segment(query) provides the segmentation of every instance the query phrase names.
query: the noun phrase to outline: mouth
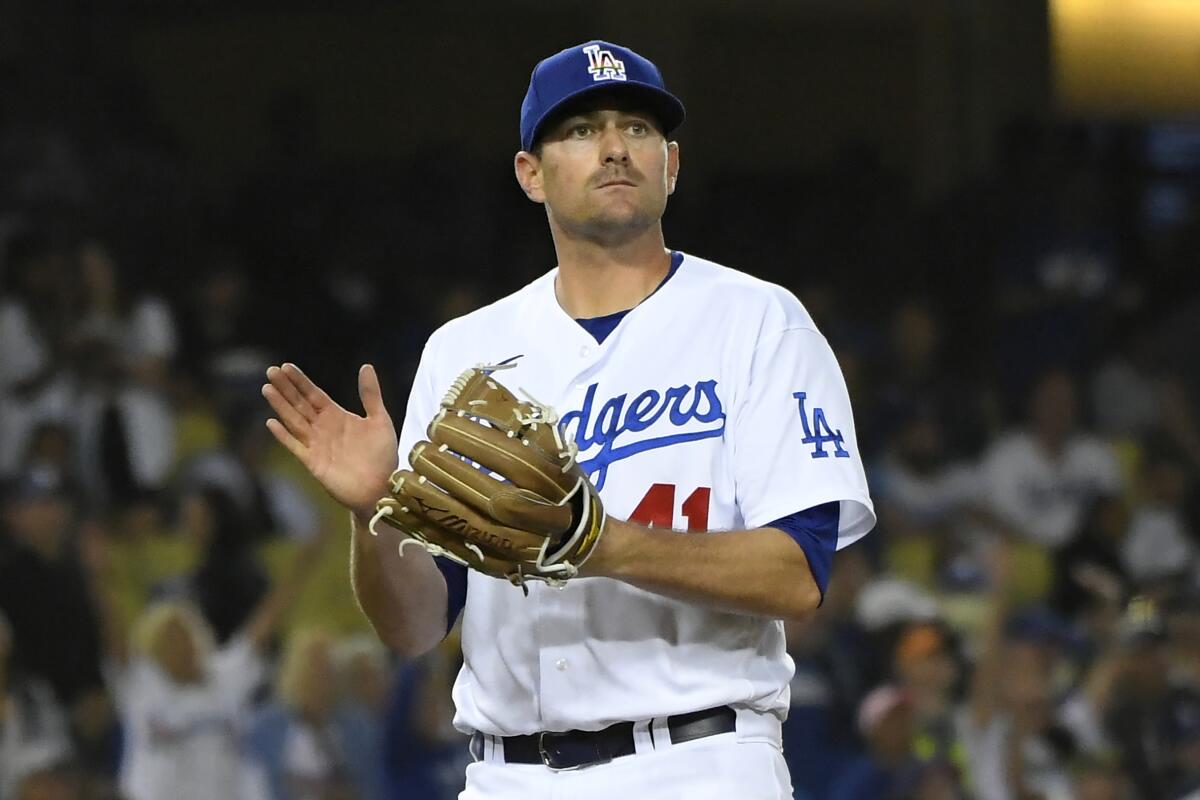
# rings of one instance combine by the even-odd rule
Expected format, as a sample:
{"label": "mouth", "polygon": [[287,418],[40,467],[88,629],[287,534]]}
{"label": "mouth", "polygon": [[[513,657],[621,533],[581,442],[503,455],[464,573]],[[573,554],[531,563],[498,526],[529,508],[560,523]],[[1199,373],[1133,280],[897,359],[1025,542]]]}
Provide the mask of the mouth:
{"label": "mouth", "polygon": [[613,180],[603,183],[598,186],[600,189],[618,186],[633,187],[637,186],[633,182],[626,180],[621,179],[617,180]]}

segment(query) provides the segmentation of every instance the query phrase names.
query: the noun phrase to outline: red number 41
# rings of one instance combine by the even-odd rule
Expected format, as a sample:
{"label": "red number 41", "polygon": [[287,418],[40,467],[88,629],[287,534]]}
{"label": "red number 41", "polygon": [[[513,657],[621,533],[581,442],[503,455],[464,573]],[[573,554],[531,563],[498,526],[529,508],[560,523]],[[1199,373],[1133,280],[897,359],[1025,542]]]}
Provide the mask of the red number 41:
{"label": "red number 41", "polygon": [[[669,529],[674,527],[675,498],[676,488],[675,484],[656,483],[651,486],[630,517],[630,521],[657,528]],[[683,515],[687,520],[687,531],[692,532],[703,532],[708,530],[708,518],[711,489],[707,487],[699,487],[691,493],[683,503],[681,508]]]}

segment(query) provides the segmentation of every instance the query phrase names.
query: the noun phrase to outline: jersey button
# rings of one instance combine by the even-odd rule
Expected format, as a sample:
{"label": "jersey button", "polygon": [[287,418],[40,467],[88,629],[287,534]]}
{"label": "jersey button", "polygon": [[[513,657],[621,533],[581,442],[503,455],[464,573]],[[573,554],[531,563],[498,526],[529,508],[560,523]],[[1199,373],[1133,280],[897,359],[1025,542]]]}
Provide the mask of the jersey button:
{"label": "jersey button", "polygon": [[560,671],[564,671],[568,668],[569,664],[568,660],[564,658],[559,658],[555,663],[556,668]]}
{"label": "jersey button", "polygon": [[579,354],[581,358],[586,358],[590,356],[592,351],[592,347],[585,345],[580,348]]}

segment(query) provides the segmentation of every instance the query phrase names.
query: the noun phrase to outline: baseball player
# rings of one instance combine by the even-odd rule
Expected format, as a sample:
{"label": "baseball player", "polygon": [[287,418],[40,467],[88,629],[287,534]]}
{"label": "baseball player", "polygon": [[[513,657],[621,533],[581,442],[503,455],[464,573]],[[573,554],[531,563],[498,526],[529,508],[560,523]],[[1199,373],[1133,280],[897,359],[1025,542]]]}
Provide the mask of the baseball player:
{"label": "baseball player", "polygon": [[[516,178],[527,197],[545,207],[559,265],[518,292],[441,327],[426,343],[397,442],[372,366],[358,373],[364,417],[339,407],[292,363],[270,368],[263,393],[276,413],[268,428],[353,515],[352,580],[357,598],[383,641],[408,658],[434,648],[462,613],[463,666],[453,690],[456,726],[473,737],[464,798],[791,798],[779,737],[793,666],[785,650],[782,619],[802,619],[821,603],[835,551],[867,533],[874,523],[846,387],[833,353],[798,299],[778,286],[665,246],[660,218],[679,178],[680,148],[670,137],[685,114],[653,63],[625,47],[596,40],[553,54],[535,66],[521,111]],[[558,467],[540,474],[581,486],[560,502],[531,504],[523,482],[476,454],[477,469],[445,453],[449,441],[460,455],[484,440],[510,464],[537,450]],[[565,506],[573,528],[515,567],[502,559],[510,540],[548,521]],[[466,431],[476,412],[500,432]],[[390,515],[405,537],[401,547],[379,516]],[[530,401],[516,406],[504,387],[519,388]]]}

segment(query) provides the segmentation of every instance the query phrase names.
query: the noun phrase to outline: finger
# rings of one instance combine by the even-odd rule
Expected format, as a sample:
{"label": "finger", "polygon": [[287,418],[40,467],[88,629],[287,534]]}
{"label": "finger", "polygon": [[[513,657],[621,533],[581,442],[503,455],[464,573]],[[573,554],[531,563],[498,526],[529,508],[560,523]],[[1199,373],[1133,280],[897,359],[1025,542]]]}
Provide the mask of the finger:
{"label": "finger", "polygon": [[282,365],[282,370],[288,377],[315,411],[319,411],[332,404],[331,398],[305,375],[299,367],[289,362]]}
{"label": "finger", "polygon": [[304,417],[311,421],[316,419],[316,412],[308,401],[304,398],[299,389],[283,369],[279,367],[272,366],[267,371],[267,378],[270,383],[290,405]]}
{"label": "finger", "polygon": [[287,430],[278,420],[271,418],[266,421],[266,426],[278,442],[281,444],[307,467],[307,460],[308,448],[291,434]]}
{"label": "finger", "polygon": [[390,418],[383,403],[378,377],[373,365],[365,364],[360,368],[358,380],[360,399],[367,417],[381,417],[385,419]]}
{"label": "finger", "polygon": [[311,430],[311,424],[295,407],[286,400],[276,387],[271,384],[267,384],[262,387],[262,394],[288,431],[302,443],[307,444]]}

